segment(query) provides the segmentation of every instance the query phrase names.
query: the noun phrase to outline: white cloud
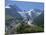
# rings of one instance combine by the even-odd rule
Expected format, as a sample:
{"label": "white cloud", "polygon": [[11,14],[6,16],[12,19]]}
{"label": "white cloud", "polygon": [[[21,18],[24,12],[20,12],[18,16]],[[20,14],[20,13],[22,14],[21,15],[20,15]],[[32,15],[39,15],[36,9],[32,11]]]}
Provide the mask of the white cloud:
{"label": "white cloud", "polygon": [[5,8],[10,8],[10,6],[6,6]]}

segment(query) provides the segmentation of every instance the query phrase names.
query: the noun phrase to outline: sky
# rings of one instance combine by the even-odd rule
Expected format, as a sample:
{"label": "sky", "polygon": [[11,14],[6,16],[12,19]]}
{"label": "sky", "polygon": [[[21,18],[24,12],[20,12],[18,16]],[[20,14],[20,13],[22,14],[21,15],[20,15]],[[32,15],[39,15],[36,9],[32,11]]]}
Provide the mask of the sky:
{"label": "sky", "polygon": [[19,2],[11,0],[10,1],[8,0],[6,2],[6,8],[11,8],[7,5],[13,5],[14,4],[22,10],[26,10],[35,9],[39,9],[43,10],[44,8],[44,3],[34,2],[30,2],[18,1]]}

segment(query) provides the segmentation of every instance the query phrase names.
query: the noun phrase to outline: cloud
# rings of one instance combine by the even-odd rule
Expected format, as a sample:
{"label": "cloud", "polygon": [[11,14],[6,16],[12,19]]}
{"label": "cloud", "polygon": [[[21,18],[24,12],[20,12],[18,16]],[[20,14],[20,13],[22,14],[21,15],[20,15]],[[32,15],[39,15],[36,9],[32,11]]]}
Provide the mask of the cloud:
{"label": "cloud", "polygon": [[10,6],[6,6],[5,8],[10,8]]}

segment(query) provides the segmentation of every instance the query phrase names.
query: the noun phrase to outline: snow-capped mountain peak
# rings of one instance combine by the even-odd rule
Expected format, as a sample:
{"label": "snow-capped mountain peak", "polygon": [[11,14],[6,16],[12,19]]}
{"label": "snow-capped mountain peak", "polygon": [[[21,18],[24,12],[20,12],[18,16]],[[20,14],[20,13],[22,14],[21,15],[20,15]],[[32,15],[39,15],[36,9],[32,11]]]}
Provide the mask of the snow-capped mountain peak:
{"label": "snow-capped mountain peak", "polygon": [[[25,12],[26,11],[21,12],[17,12],[23,17],[27,17],[27,15],[31,17],[34,18],[35,15],[36,17],[40,15],[42,13],[38,11],[36,11],[33,9],[30,10]],[[32,16],[33,16],[34,17],[32,17]]]}

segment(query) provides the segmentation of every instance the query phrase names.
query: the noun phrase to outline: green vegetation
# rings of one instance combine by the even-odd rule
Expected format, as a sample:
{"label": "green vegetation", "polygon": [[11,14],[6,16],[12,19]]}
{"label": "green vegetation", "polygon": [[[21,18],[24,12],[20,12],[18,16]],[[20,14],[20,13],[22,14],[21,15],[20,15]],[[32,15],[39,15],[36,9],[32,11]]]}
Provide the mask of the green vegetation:
{"label": "green vegetation", "polygon": [[16,32],[19,33],[32,33],[39,32],[43,32],[44,30],[44,29],[38,26],[37,27],[33,27],[27,24],[23,25],[22,23],[20,26],[16,28]]}
{"label": "green vegetation", "polygon": [[8,35],[7,31],[6,33],[5,31],[5,35]]}
{"label": "green vegetation", "polygon": [[34,22],[34,24],[39,26],[43,28],[44,28],[44,13],[42,13],[42,14],[34,19],[35,24]]}
{"label": "green vegetation", "polygon": [[[20,23],[20,25],[17,28],[15,28],[11,31],[11,33],[15,34],[15,33],[20,34],[20,33],[35,33],[35,32],[37,33],[37,32],[44,32],[44,17],[42,13],[41,15],[34,19],[34,21],[35,23],[31,23],[37,26],[31,26],[24,22],[24,21],[22,21],[23,20],[22,18],[18,17],[17,18],[13,18],[13,17],[8,15],[6,16],[6,20],[5,21],[7,22],[5,24],[6,24],[6,26],[10,26],[10,24],[12,23],[12,20],[14,20],[14,22],[16,22],[17,24]],[[6,34],[8,34],[7,32]],[[35,24],[35,23],[37,23]],[[17,21],[16,21],[17,20]]]}
{"label": "green vegetation", "polygon": [[13,17],[8,15],[6,15],[5,20],[5,25],[9,26],[11,22],[13,19]]}

